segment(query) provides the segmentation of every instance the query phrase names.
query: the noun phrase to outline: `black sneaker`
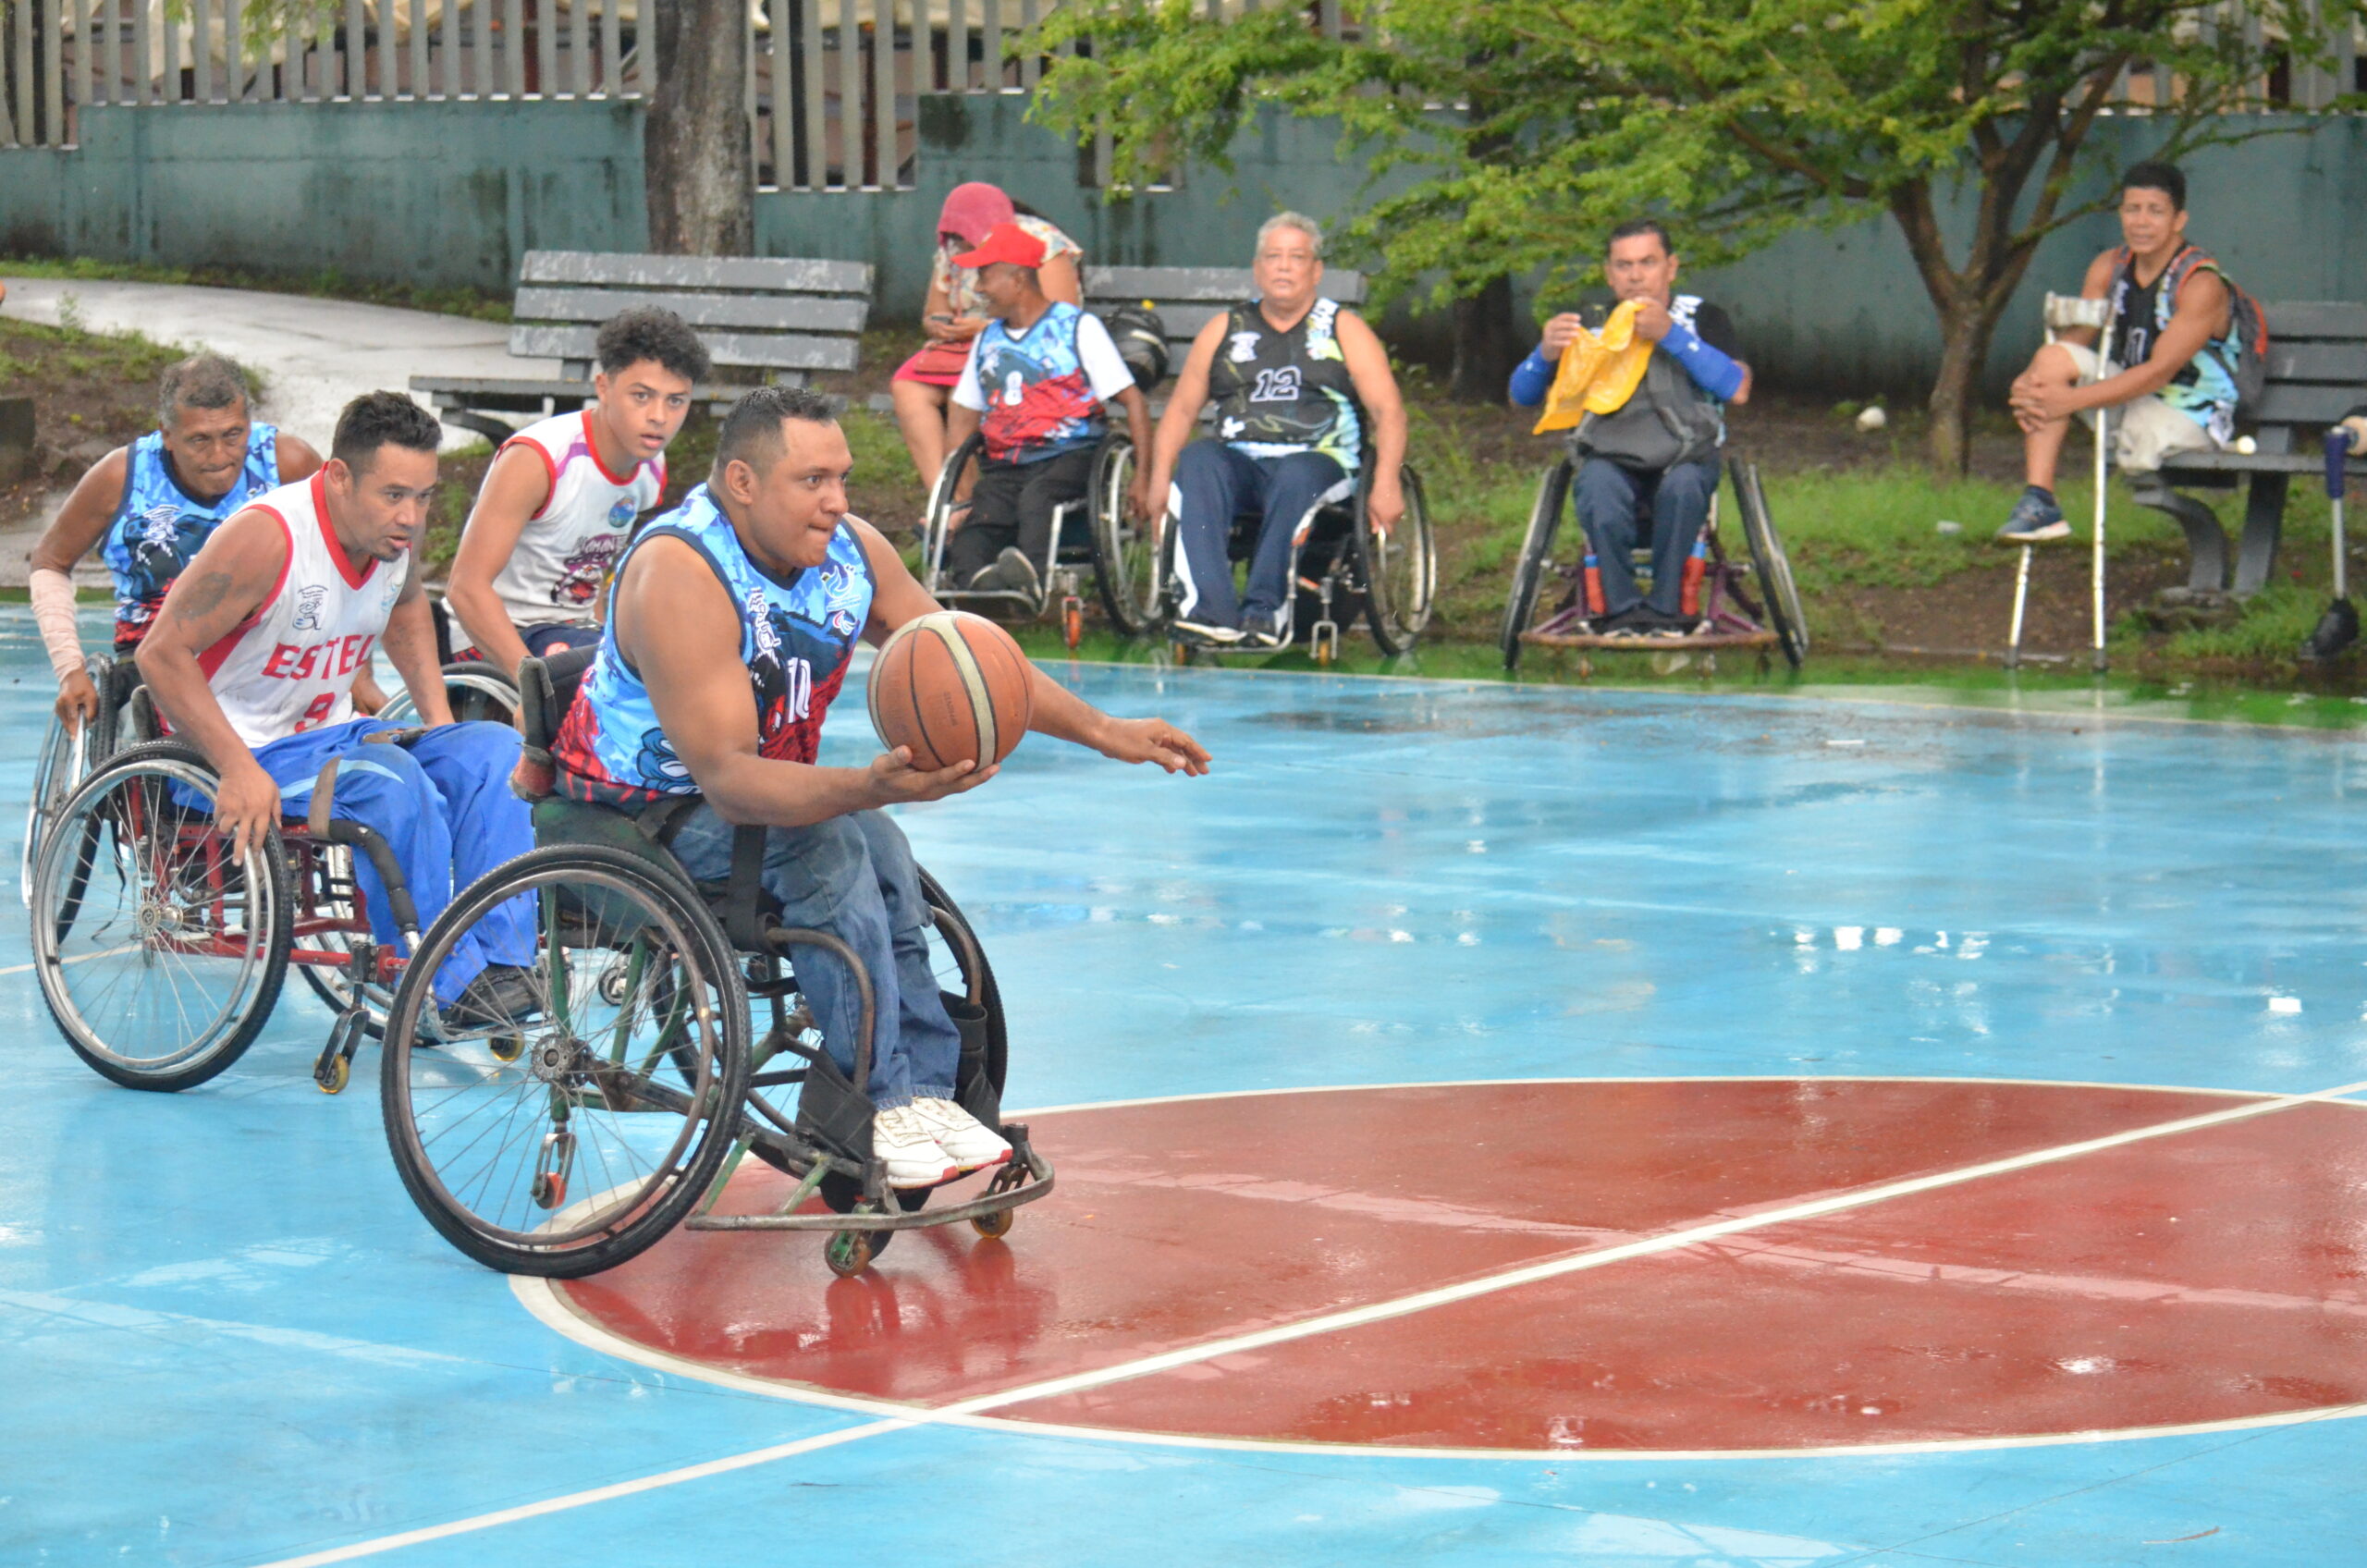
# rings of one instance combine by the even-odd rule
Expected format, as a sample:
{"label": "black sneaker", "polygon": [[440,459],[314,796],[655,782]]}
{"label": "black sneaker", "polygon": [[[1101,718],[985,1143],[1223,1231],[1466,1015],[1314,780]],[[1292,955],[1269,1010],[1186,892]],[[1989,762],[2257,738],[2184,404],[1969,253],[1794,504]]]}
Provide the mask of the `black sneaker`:
{"label": "black sneaker", "polygon": [[466,1030],[493,1030],[517,1026],[541,1014],[543,1009],[532,971],[517,965],[489,964],[471,982],[459,998],[440,1011],[447,1029]]}
{"label": "black sneaker", "polygon": [[1032,601],[1041,595],[1041,581],[1036,567],[1016,546],[1006,546],[996,558],[995,567],[1000,578],[1000,585],[1006,590],[1023,594]]}
{"label": "black sneaker", "polygon": [[2008,518],[1994,537],[2001,543],[2033,544],[2068,538],[2072,532],[2052,492],[2036,485],[2027,485]]}
{"label": "black sneaker", "polygon": [[1639,638],[1651,630],[1649,607],[1639,603],[1617,612],[1595,618],[1591,623],[1594,634],[1619,639]]}

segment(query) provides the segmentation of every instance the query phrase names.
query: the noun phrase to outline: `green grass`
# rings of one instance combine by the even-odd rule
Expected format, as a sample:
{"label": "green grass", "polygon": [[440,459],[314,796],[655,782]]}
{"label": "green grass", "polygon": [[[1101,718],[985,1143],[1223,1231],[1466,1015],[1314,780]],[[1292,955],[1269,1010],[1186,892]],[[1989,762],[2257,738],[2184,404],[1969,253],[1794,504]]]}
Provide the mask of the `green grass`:
{"label": "green grass", "polygon": [[307,275],[261,274],[224,267],[176,268],[77,258],[67,260],[0,256],[0,276],[75,280],[117,281],[228,288],[352,300],[506,323],[512,318],[509,298],[465,288],[432,288],[350,278],[334,267]]}

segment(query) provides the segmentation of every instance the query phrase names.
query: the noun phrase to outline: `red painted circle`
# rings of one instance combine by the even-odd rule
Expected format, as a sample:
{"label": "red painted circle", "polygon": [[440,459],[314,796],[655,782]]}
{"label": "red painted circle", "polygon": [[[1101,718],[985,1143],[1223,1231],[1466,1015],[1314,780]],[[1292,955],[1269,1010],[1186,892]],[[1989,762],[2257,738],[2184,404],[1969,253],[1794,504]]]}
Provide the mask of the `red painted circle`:
{"label": "red painted circle", "polygon": [[[2367,1237],[2356,1194],[2367,1184],[2367,1121],[2354,1107],[2312,1103],[1495,1290],[1474,1298],[993,1411],[998,1418],[1210,1438],[1564,1452],[1751,1451],[2003,1440],[2256,1419],[2367,1401]],[[788,1388],[938,1407],[1612,1246],[2239,1106],[2236,1096],[2105,1086],[1879,1080],[1681,1081],[1424,1086],[1281,1094],[1078,1109],[1032,1119],[1059,1185],[999,1243],[961,1225],[901,1234],[864,1279],[833,1280],[813,1235],[679,1232],[634,1264],[559,1289],[576,1315],[632,1347]],[[783,1178],[752,1168],[734,1180],[726,1212],[753,1212],[787,1195]]]}

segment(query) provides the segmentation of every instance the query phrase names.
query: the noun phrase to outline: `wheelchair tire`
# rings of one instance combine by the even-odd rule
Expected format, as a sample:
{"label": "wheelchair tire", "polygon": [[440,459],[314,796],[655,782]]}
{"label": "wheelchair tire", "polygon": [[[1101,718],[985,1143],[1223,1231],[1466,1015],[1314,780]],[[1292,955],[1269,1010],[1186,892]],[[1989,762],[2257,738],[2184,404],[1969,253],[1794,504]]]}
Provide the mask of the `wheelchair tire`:
{"label": "wheelchair tire", "polygon": [[94,659],[89,670],[101,697],[100,713],[85,724],[69,727],[51,712],[31,786],[20,868],[20,900],[28,908],[31,904],[35,866],[41,844],[68,796],[89,772],[93,752],[99,749],[99,734],[111,719],[105,701],[108,680],[104,659]]}
{"label": "wheelchair tire", "polygon": [[[749,1073],[748,1008],[736,958],[703,901],[682,881],[640,857],[604,846],[560,844],[533,851],[472,883],[430,927],[395,990],[381,1061],[382,1116],[402,1184],[431,1225],[466,1256],[505,1273],[579,1279],[622,1263],[656,1243],[686,1217],[716,1178],[740,1128]],[[487,1026],[451,1028],[431,1004],[435,971],[481,923],[520,896],[532,900],[540,937],[523,975],[532,1003]],[[621,961],[628,979],[617,986],[611,971]]]}
{"label": "wheelchair tire", "polygon": [[1128,500],[1137,456],[1128,436],[1112,435],[1097,451],[1091,484],[1093,556],[1097,592],[1113,630],[1127,637],[1139,637],[1156,630],[1161,622],[1160,553],[1166,530],[1164,512],[1146,524],[1130,514]]}
{"label": "wheelchair tire", "polygon": [[[484,720],[508,724],[514,723],[518,704],[517,687],[486,660],[457,660],[443,666],[447,701],[456,721]],[[397,723],[417,718],[417,707],[407,689],[393,692],[376,717]]]}
{"label": "wheelchair tire", "polygon": [[920,569],[916,574],[932,595],[955,586],[945,581],[943,560],[952,531],[950,522],[962,477],[983,454],[983,436],[974,432],[947,457],[930,494],[924,515]]}
{"label": "wheelchair tire", "polygon": [[1369,525],[1369,472],[1359,481],[1352,541],[1358,574],[1365,590],[1367,625],[1383,656],[1396,656],[1411,650],[1427,626],[1432,611],[1436,582],[1434,541],[1423,486],[1418,472],[1410,465],[1403,465],[1400,477],[1406,512],[1389,535]]}
{"label": "wheelchair tire", "polygon": [[1768,617],[1788,663],[1796,669],[1801,667],[1809,649],[1809,639],[1805,617],[1786,554],[1773,525],[1755,463],[1736,458],[1732,463],[1732,475],[1747,539]]}
{"label": "wheelchair tire", "polygon": [[1516,669],[1525,645],[1520,637],[1532,624],[1544,580],[1549,572],[1553,542],[1564,511],[1573,477],[1573,465],[1566,457],[1554,463],[1541,478],[1515,572],[1500,642],[1506,672]]}
{"label": "wheelchair tire", "polygon": [[128,1088],[170,1092],[203,1084],[239,1060],[268,1020],[283,986],[292,941],[293,913],[287,859],[275,831],[240,868],[225,866],[202,813],[176,805],[168,793],[178,784],[213,801],[217,780],[200,753],[178,741],[127,746],[90,776],[64,803],[37,863],[31,924],[36,972],[49,1012],[77,1054],[97,1072]]}

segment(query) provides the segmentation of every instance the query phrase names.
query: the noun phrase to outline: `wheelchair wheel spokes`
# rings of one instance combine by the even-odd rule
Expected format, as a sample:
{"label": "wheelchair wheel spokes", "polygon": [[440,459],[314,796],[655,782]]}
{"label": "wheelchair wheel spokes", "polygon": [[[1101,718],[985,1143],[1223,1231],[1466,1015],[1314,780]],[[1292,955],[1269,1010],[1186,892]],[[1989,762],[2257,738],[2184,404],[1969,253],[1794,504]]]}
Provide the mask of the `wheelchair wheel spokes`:
{"label": "wheelchair wheel spokes", "polygon": [[292,965],[312,990],[332,1012],[341,1016],[359,1004],[364,1012],[364,1033],[374,1039],[382,1035],[390,997],[389,987],[366,981],[357,986],[350,969],[306,960],[325,953],[350,956],[371,942],[363,897],[353,876],[352,851],[345,846],[307,840],[290,852],[291,883],[299,891],[294,906],[302,912],[294,925]]}
{"label": "wheelchair wheel spokes", "polygon": [[84,725],[61,723],[53,714],[37,763],[30,802],[20,876],[21,900],[29,908],[31,904],[36,864],[40,847],[67,800],[84,777],[93,738]]}
{"label": "wheelchair wheel spokes", "polygon": [[1357,539],[1367,587],[1367,624],[1382,654],[1392,656],[1409,651],[1428,625],[1437,580],[1432,535],[1424,490],[1417,472],[1409,466],[1400,472],[1405,511],[1396,525],[1385,533],[1360,520]]}
{"label": "wheelchair wheel spokes", "polygon": [[285,863],[276,839],[251,850],[242,864],[209,822],[215,785],[209,774],[184,747],[168,744],[130,748],[86,782],[64,805],[37,865],[32,925],[37,973],[49,1011],[74,1049],[97,1072],[128,1086],[171,1091],[202,1083],[228,1066],[251,1045],[277,998],[288,960],[290,900]]}
{"label": "wheelchair wheel spokes", "polygon": [[[730,955],[707,913],[664,874],[615,851],[564,846],[532,852],[473,884],[424,937],[396,991],[382,1064],[383,1109],[390,1144],[407,1188],[434,1226],[472,1258],[505,1271],[575,1278],[622,1263],[671,1230],[712,1182],[735,1132],[747,1075],[746,1006]],[[459,1028],[430,1002],[433,974],[463,943],[488,942],[487,920],[521,896],[536,911],[543,939],[511,1004]]]}
{"label": "wheelchair wheel spokes", "polygon": [[1100,599],[1113,628],[1124,636],[1138,636],[1155,628],[1159,619],[1159,559],[1163,515],[1144,522],[1131,515],[1129,498],[1137,456],[1130,441],[1114,439],[1105,445],[1096,463],[1092,495],[1096,582]]}

